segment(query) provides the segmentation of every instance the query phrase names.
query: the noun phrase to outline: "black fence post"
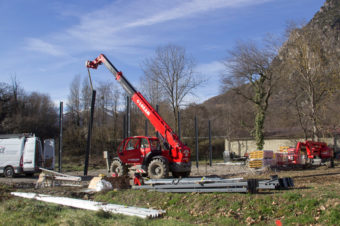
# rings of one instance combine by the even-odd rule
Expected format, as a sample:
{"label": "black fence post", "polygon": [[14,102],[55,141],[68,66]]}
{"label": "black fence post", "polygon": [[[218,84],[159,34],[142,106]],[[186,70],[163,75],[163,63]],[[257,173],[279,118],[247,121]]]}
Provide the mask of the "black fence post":
{"label": "black fence post", "polygon": [[212,151],[211,136],[211,122],[209,119],[208,123],[208,127],[209,139],[209,164],[211,168],[212,165]]}
{"label": "black fence post", "polygon": [[127,137],[130,137],[131,135],[131,129],[130,131],[131,123],[131,107],[130,109],[131,104],[129,103],[131,103],[131,99],[130,96],[127,96],[127,100],[126,98],[127,103],[126,107],[127,123]]}
{"label": "black fence post", "polygon": [[180,111],[178,111],[178,133],[179,141],[181,138],[181,122]]}
{"label": "black fence post", "polygon": [[195,114],[195,121],[194,119],[195,123],[195,141],[196,157],[196,166],[198,169],[199,165],[199,155],[198,140],[198,133],[197,118]]}
{"label": "black fence post", "polygon": [[149,121],[145,120],[145,136],[148,136],[148,122]]}
{"label": "black fence post", "polygon": [[92,93],[91,107],[90,112],[90,118],[88,128],[87,145],[85,156],[84,177],[85,176],[87,176],[88,171],[89,157],[91,146],[92,129],[93,121],[94,111],[96,95],[96,90],[93,90]]}
{"label": "black fence post", "polygon": [[[159,113],[159,106],[160,105],[156,104],[156,112]],[[159,134],[160,133],[156,132],[156,137],[159,138]]]}
{"label": "black fence post", "polygon": [[127,135],[126,130],[126,126],[127,128],[126,123],[126,115],[124,115],[123,120],[123,139],[127,138],[126,137],[126,133]]}
{"label": "black fence post", "polygon": [[61,100],[60,104],[60,108],[59,123],[59,132],[60,130],[59,137],[59,149],[58,164],[59,172],[61,172],[62,168],[62,143],[63,127],[63,103]]}

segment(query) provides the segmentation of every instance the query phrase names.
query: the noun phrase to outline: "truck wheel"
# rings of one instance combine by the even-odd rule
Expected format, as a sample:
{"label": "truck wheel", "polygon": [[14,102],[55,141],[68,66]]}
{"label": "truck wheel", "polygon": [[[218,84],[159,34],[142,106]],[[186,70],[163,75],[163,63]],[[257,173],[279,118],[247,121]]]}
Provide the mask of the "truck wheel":
{"label": "truck wheel", "polygon": [[7,166],[4,170],[4,176],[8,178],[10,178],[14,177],[14,170],[10,165],[8,168]]}
{"label": "truck wheel", "polygon": [[127,174],[127,170],[125,166],[118,160],[113,160],[111,164],[111,169],[110,167],[111,173],[115,173],[119,176],[122,176]]}
{"label": "truck wheel", "polygon": [[155,159],[151,161],[148,167],[148,176],[152,179],[159,179],[168,177],[169,169],[168,165],[165,162],[160,159]]}

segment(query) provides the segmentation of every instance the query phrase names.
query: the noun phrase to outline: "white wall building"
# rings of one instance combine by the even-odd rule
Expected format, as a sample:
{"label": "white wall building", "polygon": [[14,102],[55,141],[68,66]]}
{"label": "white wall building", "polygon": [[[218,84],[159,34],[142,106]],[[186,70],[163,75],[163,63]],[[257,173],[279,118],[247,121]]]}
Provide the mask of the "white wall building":
{"label": "white wall building", "polygon": [[[256,151],[257,149],[255,140],[249,139],[241,139],[228,141],[230,140],[226,139],[225,142],[225,150],[229,151],[231,153],[233,152],[237,155],[244,156],[245,153],[250,153],[248,152]],[[282,138],[282,139],[275,138],[273,139],[265,139],[265,142],[263,150],[271,150],[275,152],[280,151],[280,147],[295,147],[298,141],[305,141],[305,138],[287,139]],[[333,147],[335,143],[336,145],[336,140],[333,138],[324,138],[319,140],[322,142],[326,142],[330,147]]]}

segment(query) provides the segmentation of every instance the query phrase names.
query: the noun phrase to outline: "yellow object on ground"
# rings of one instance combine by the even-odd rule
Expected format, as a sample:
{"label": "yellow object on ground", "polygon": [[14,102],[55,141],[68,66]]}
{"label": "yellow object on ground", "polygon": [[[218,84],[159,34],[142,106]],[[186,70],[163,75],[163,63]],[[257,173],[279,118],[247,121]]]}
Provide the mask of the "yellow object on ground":
{"label": "yellow object on ground", "polygon": [[102,177],[93,177],[91,181],[90,182],[89,186],[87,187],[90,189],[94,189],[95,190],[99,181],[102,180]]}
{"label": "yellow object on ground", "polygon": [[274,156],[274,152],[270,150],[263,150],[259,151],[254,151],[249,153],[249,157],[250,159],[248,164],[250,168],[261,168],[265,166],[272,166],[275,162]]}

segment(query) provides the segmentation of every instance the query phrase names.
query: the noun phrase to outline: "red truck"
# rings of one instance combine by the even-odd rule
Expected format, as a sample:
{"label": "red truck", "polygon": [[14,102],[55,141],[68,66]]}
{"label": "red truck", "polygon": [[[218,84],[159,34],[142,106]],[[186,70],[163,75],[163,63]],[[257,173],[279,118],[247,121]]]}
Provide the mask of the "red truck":
{"label": "red truck", "polygon": [[127,174],[129,167],[134,166],[135,170],[137,168],[153,179],[166,178],[170,171],[174,177],[184,177],[189,176],[191,171],[190,148],[183,144],[173,130],[148,102],[139,91],[138,92],[124,76],[122,72],[118,71],[106,57],[106,56],[102,54],[94,60],[85,62],[87,68],[97,69],[98,65],[104,64],[127,93],[142,112],[154,127],[159,134],[165,148],[162,148],[160,141],[157,137],[152,137],[140,136],[125,138],[118,147],[117,151],[118,157],[114,158],[111,164],[110,171],[119,175]]}
{"label": "red truck", "polygon": [[304,141],[306,142],[298,142],[296,147],[294,148],[288,148],[287,152],[288,158],[288,164],[291,165],[316,165],[327,164],[332,167],[334,166],[334,162],[333,158],[334,154],[333,149],[329,147],[326,143],[322,142],[308,141]]}

